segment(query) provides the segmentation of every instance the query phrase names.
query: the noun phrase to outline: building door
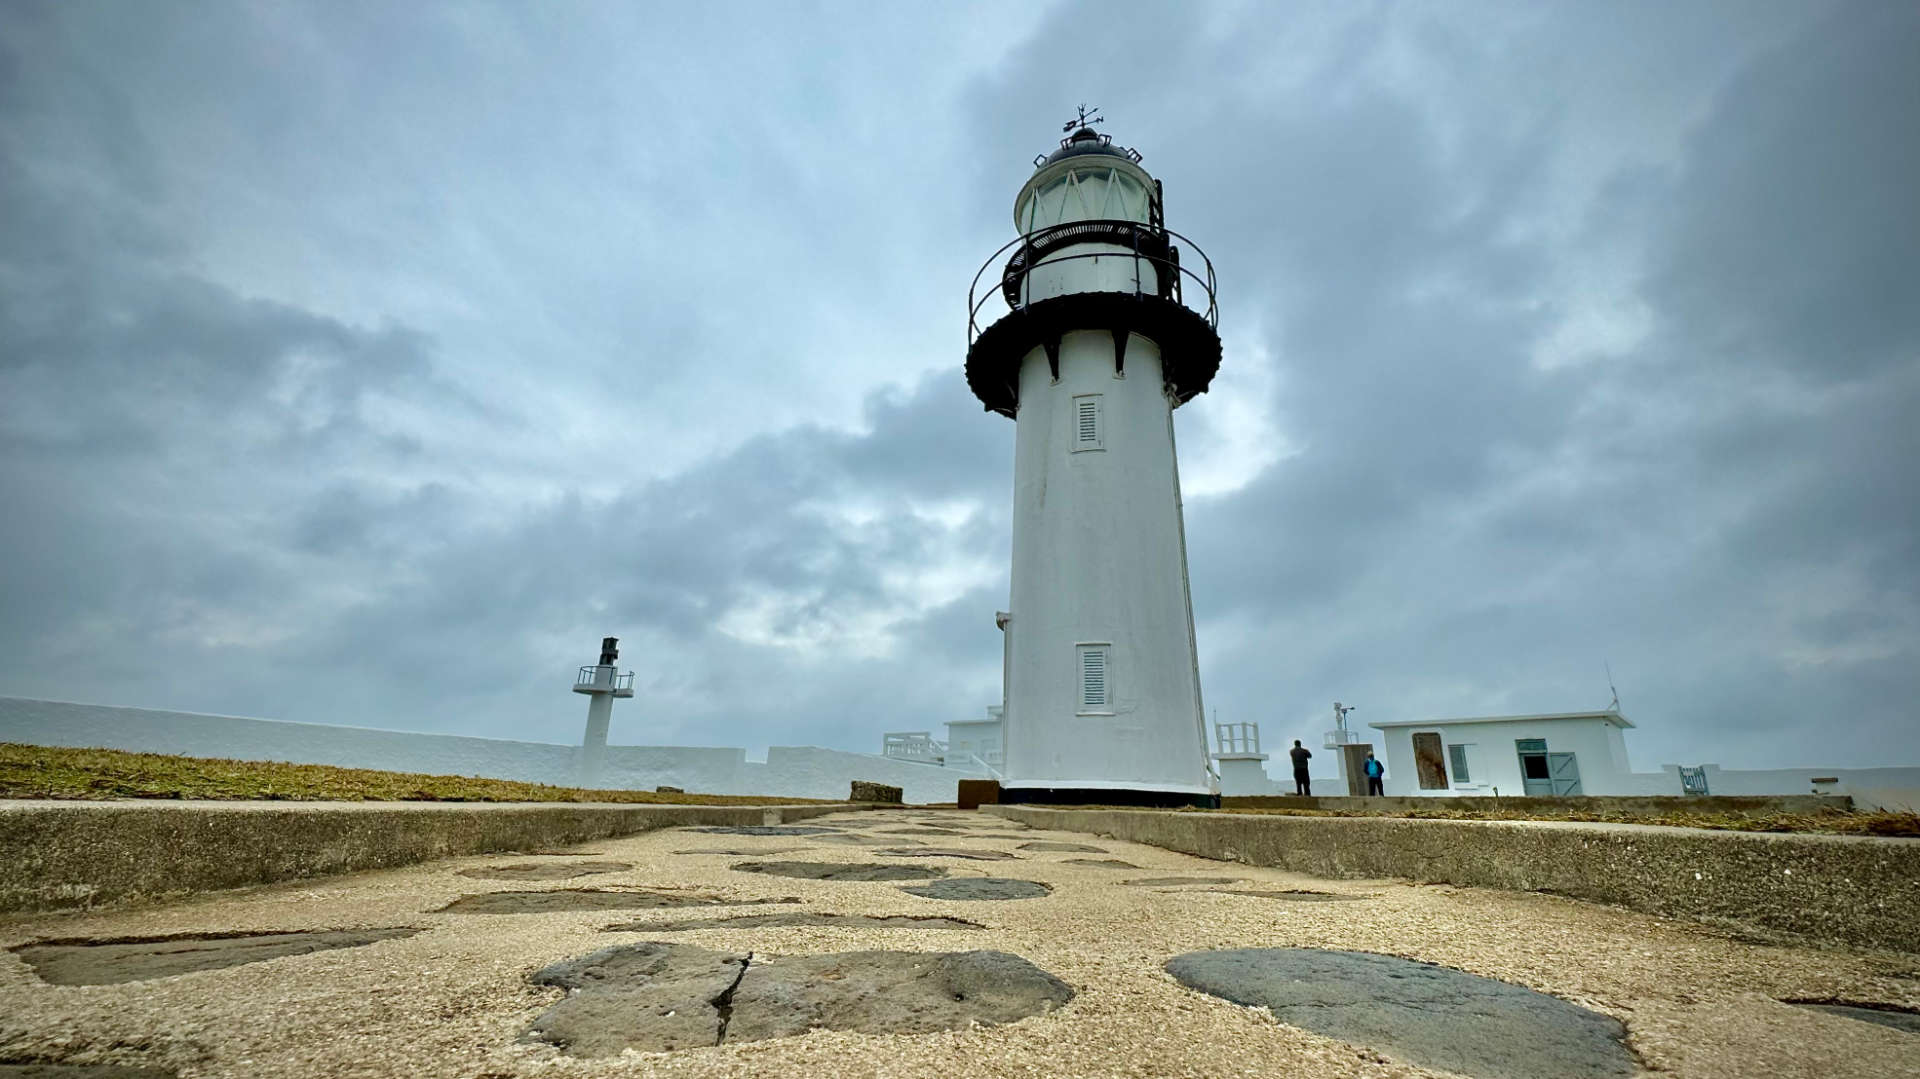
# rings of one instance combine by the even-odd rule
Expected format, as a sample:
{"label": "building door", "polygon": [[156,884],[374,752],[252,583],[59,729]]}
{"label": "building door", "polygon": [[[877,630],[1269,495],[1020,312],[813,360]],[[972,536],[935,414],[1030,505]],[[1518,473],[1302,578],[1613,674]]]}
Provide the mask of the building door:
{"label": "building door", "polygon": [[1582,795],[1580,778],[1575,755],[1571,753],[1551,753],[1547,755],[1552,791],[1553,795]]}
{"label": "building door", "polygon": [[1446,790],[1448,785],[1440,734],[1436,732],[1421,732],[1412,734],[1412,740],[1419,786],[1423,790]]}
{"label": "building door", "polygon": [[1554,794],[1545,739],[1519,739],[1516,744],[1523,782],[1523,794],[1530,797],[1549,796]]}
{"label": "building door", "polygon": [[1345,744],[1341,749],[1348,796],[1362,797],[1367,795],[1367,778],[1365,772],[1365,763],[1368,755],[1371,751],[1371,744],[1365,743]]}

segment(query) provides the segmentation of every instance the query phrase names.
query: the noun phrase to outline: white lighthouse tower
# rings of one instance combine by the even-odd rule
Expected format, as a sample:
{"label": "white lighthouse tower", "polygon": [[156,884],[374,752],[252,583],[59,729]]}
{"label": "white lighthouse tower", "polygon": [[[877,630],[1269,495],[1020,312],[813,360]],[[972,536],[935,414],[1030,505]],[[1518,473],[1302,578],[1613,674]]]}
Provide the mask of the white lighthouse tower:
{"label": "white lighthouse tower", "polygon": [[632,672],[621,673],[615,665],[618,657],[617,638],[607,637],[603,639],[598,665],[579,667],[573,687],[574,692],[589,695],[588,717],[580,756],[579,781],[581,786],[590,788],[599,785],[603,768],[613,699],[633,697]]}
{"label": "white lighthouse tower", "polygon": [[1016,420],[1011,606],[1002,626],[1007,635],[1003,801],[1204,804],[1217,800],[1219,785],[1210,769],[1194,639],[1172,410],[1206,389],[1221,363],[1212,268],[1198,247],[1164,227],[1161,186],[1139,164],[1141,156],[1093,130],[1084,107],[1056,151],[1042,156],[1013,203],[1017,237],[987,260],[970,295],[968,383],[987,409]]}

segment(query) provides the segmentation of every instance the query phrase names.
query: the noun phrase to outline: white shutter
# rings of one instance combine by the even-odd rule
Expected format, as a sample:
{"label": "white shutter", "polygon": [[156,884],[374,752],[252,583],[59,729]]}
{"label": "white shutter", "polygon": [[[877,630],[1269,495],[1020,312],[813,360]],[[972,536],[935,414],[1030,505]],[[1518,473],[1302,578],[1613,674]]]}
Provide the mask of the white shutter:
{"label": "white shutter", "polygon": [[1073,450],[1102,449],[1101,394],[1076,395],[1073,399],[1074,405],[1073,421],[1074,425]]}
{"label": "white shutter", "polygon": [[1104,710],[1110,705],[1108,647],[1104,645],[1082,645],[1079,651],[1082,690],[1081,711]]}

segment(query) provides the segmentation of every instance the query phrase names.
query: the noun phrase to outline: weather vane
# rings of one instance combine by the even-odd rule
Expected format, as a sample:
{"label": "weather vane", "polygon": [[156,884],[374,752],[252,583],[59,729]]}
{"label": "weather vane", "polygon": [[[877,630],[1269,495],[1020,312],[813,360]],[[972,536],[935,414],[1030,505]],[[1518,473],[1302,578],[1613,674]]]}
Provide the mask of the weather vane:
{"label": "weather vane", "polygon": [[1063,132],[1071,132],[1080,128],[1088,128],[1095,124],[1104,122],[1104,118],[1098,115],[1098,107],[1096,106],[1091,109],[1083,103],[1078,106],[1078,115],[1076,120],[1066,122],[1062,128]]}

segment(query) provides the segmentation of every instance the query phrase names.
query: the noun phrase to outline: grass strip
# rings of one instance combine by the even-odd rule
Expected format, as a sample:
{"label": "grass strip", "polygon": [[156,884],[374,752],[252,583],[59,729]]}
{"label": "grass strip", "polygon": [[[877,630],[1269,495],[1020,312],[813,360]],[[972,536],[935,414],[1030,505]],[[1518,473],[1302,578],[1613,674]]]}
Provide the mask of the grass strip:
{"label": "grass strip", "polygon": [[1751,832],[1810,833],[1920,838],[1920,814],[1907,812],[1826,810],[1804,813],[1759,811],[1751,812],[1691,812],[1681,808],[1654,814],[1571,808],[1551,811],[1533,810],[1508,812],[1499,810],[1412,809],[1377,812],[1313,809],[1257,808],[1229,808],[1204,812],[1335,817],[1363,817],[1374,816],[1420,819],[1512,821],[1556,821],[1670,826]]}
{"label": "grass strip", "polygon": [[0,798],[84,800],[149,799],[332,801],[542,802],[602,802],[643,804],[750,805],[793,804],[819,800],[809,799],[573,788],[488,778],[435,775],[316,765],[189,757],[93,748],[72,748],[0,743]]}

